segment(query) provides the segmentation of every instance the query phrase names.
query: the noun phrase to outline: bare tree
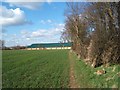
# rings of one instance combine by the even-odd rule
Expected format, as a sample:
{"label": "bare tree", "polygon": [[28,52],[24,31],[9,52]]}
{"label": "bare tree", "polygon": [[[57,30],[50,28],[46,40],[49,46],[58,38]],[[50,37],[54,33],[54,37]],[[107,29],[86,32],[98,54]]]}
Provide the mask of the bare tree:
{"label": "bare tree", "polygon": [[120,3],[116,2],[110,2],[102,3],[104,2],[87,3],[86,6],[88,7],[81,7],[80,3],[75,3],[71,2],[73,3],[67,3],[68,8],[66,9],[65,14],[66,18],[65,25],[65,29],[62,35],[63,40],[64,39],[67,39],[74,43],[72,48],[76,53],[76,54],[80,56],[80,58],[88,60],[89,63],[94,67],[101,65],[101,64],[118,63],[120,58],[119,53],[120,55],[120,47],[119,49],[120,43],[120,31],[119,27],[120,27],[119,13],[120,7]]}
{"label": "bare tree", "polygon": [[0,40],[0,49],[4,49],[5,48],[4,43],[5,43],[4,40]]}

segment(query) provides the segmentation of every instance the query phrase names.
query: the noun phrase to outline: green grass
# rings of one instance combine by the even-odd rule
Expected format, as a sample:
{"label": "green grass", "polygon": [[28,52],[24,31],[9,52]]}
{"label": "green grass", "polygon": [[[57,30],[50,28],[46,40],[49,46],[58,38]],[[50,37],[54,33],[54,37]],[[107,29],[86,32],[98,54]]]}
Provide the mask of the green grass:
{"label": "green grass", "polygon": [[[98,70],[101,70],[103,68],[103,66],[95,68],[92,68],[84,63],[83,61],[78,59],[76,55],[72,53],[70,53],[71,58],[74,65],[75,77],[77,81],[81,88],[116,88],[118,87],[118,83],[119,81],[117,80],[120,80],[120,78],[117,74],[118,72],[118,70],[120,67],[119,65],[113,65],[109,67],[105,67],[107,68],[104,67],[105,68],[106,72],[106,74],[100,75],[93,74]],[[116,68],[114,72],[113,70],[114,66]]]}
{"label": "green grass", "polygon": [[68,50],[44,50],[40,51],[40,50],[35,51],[19,50],[11,50],[9,51],[3,51],[3,55],[2,68],[3,72],[2,73],[3,77],[2,75],[3,80],[2,84],[3,88],[43,88],[41,87],[48,88],[53,88],[68,87],[69,81],[69,65],[68,54]]}
{"label": "green grass", "polygon": [[[2,72],[2,80],[3,78],[2,84],[3,88],[43,88],[41,87],[48,88],[68,88],[69,86],[69,76],[70,64],[69,59],[72,62],[74,69],[75,78],[80,88],[113,88],[118,87],[118,83],[120,79],[120,71],[119,73],[119,77],[118,74],[117,74],[120,69],[120,66],[118,65],[112,65],[109,67],[103,67],[103,66],[95,68],[92,68],[84,63],[83,61],[78,59],[76,55],[72,52],[68,54],[69,50],[29,50],[31,51],[23,50],[11,50],[7,51],[3,51]],[[106,74],[100,75],[93,74],[97,71],[103,68],[105,68],[106,72]],[[113,71],[113,68],[115,68],[115,71]]]}

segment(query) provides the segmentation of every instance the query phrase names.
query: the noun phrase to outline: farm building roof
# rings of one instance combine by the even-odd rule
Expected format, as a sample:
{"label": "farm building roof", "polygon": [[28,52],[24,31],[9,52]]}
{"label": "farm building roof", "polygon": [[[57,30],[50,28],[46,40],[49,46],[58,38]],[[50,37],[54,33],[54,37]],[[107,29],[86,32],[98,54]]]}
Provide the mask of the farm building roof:
{"label": "farm building roof", "polygon": [[72,45],[72,43],[42,43],[40,44],[33,44],[27,47],[28,48],[42,48],[55,47],[71,47]]}

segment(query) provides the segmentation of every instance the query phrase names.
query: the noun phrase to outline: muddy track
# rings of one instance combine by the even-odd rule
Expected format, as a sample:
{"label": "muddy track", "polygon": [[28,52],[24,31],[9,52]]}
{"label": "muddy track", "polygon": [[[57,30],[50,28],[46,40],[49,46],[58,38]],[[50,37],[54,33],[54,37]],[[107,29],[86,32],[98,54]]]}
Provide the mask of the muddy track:
{"label": "muddy track", "polygon": [[74,65],[73,67],[74,64],[71,57],[70,53],[69,51],[69,55],[70,65],[70,76],[69,87],[72,88],[80,88],[80,86],[78,86],[77,82],[76,82],[74,70]]}

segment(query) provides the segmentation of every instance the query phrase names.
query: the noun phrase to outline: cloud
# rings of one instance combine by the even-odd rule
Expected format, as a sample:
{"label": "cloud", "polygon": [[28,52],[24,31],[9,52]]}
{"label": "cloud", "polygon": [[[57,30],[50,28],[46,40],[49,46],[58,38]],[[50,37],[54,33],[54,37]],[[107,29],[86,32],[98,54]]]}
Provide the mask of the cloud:
{"label": "cloud", "polygon": [[51,20],[47,20],[48,24],[49,23],[53,22]]}
{"label": "cloud", "polygon": [[45,24],[52,23],[52,20],[48,19],[49,20],[41,20],[40,22],[41,24]]}
{"label": "cloud", "polygon": [[[46,2],[50,3],[54,1],[55,2],[57,0],[0,0],[0,1],[5,2]],[[59,2],[58,0],[57,2]]]}
{"label": "cloud", "polygon": [[64,25],[65,24],[58,24],[58,26],[57,27],[46,30],[47,29],[40,29],[35,31],[31,33],[31,37],[43,37],[47,39],[47,38],[51,39],[49,38],[52,37],[60,36],[62,31],[63,31]]}
{"label": "cloud", "polygon": [[27,29],[21,30],[20,34],[16,34],[8,35],[6,36],[11,38],[8,38],[4,37],[6,42],[6,46],[22,45],[30,45],[34,43],[53,43],[61,41],[60,40],[61,32],[63,31],[64,25],[65,24],[59,24],[54,27],[56,28],[42,29],[40,28],[36,30],[32,31]]}
{"label": "cloud", "polygon": [[61,23],[57,25],[60,27],[64,27],[64,24]]}
{"label": "cloud", "polygon": [[44,3],[40,0],[2,0],[2,2],[10,3],[8,4],[12,7],[17,6],[15,7],[20,7],[21,9],[21,7],[33,10],[39,9],[38,8]]}
{"label": "cloud", "polygon": [[32,2],[9,2],[10,6],[22,7],[27,8],[33,10],[35,10],[39,8],[41,4],[42,3]]}
{"label": "cloud", "polygon": [[0,13],[1,11],[2,15],[0,15],[0,25],[4,27],[5,26],[11,26],[20,25],[27,24],[31,24],[31,22],[27,20],[25,16],[24,11],[23,12],[20,8],[12,9],[8,9],[4,6],[0,6]]}
{"label": "cloud", "polygon": [[45,24],[45,21],[43,20],[41,20],[40,23]]}
{"label": "cloud", "polygon": [[45,29],[38,29],[32,32],[31,32],[28,30],[22,30],[21,32],[21,36],[27,40],[29,40],[38,39],[36,40],[41,39],[37,42],[41,42],[39,41],[44,42],[52,42],[53,40],[53,43],[55,39],[55,41],[59,41],[61,34],[62,30],[63,32],[64,24],[58,24],[55,28]]}
{"label": "cloud", "polygon": [[55,25],[57,26],[55,28],[45,29],[38,29],[32,32],[31,32],[28,30],[21,30],[21,34],[23,34],[20,36],[23,36],[27,38],[30,37],[28,38],[33,38],[40,37],[38,38],[44,37],[45,39],[49,39],[46,37],[49,37],[60,36],[62,31],[63,31],[64,27],[64,24],[60,23],[62,24]]}
{"label": "cloud", "polygon": [[47,4],[52,4],[50,3],[54,0],[45,0],[49,3]]}
{"label": "cloud", "polygon": [[48,34],[47,30],[38,30],[36,31],[35,31],[31,33],[31,37],[34,37],[32,38],[37,37],[41,37],[48,36]]}

